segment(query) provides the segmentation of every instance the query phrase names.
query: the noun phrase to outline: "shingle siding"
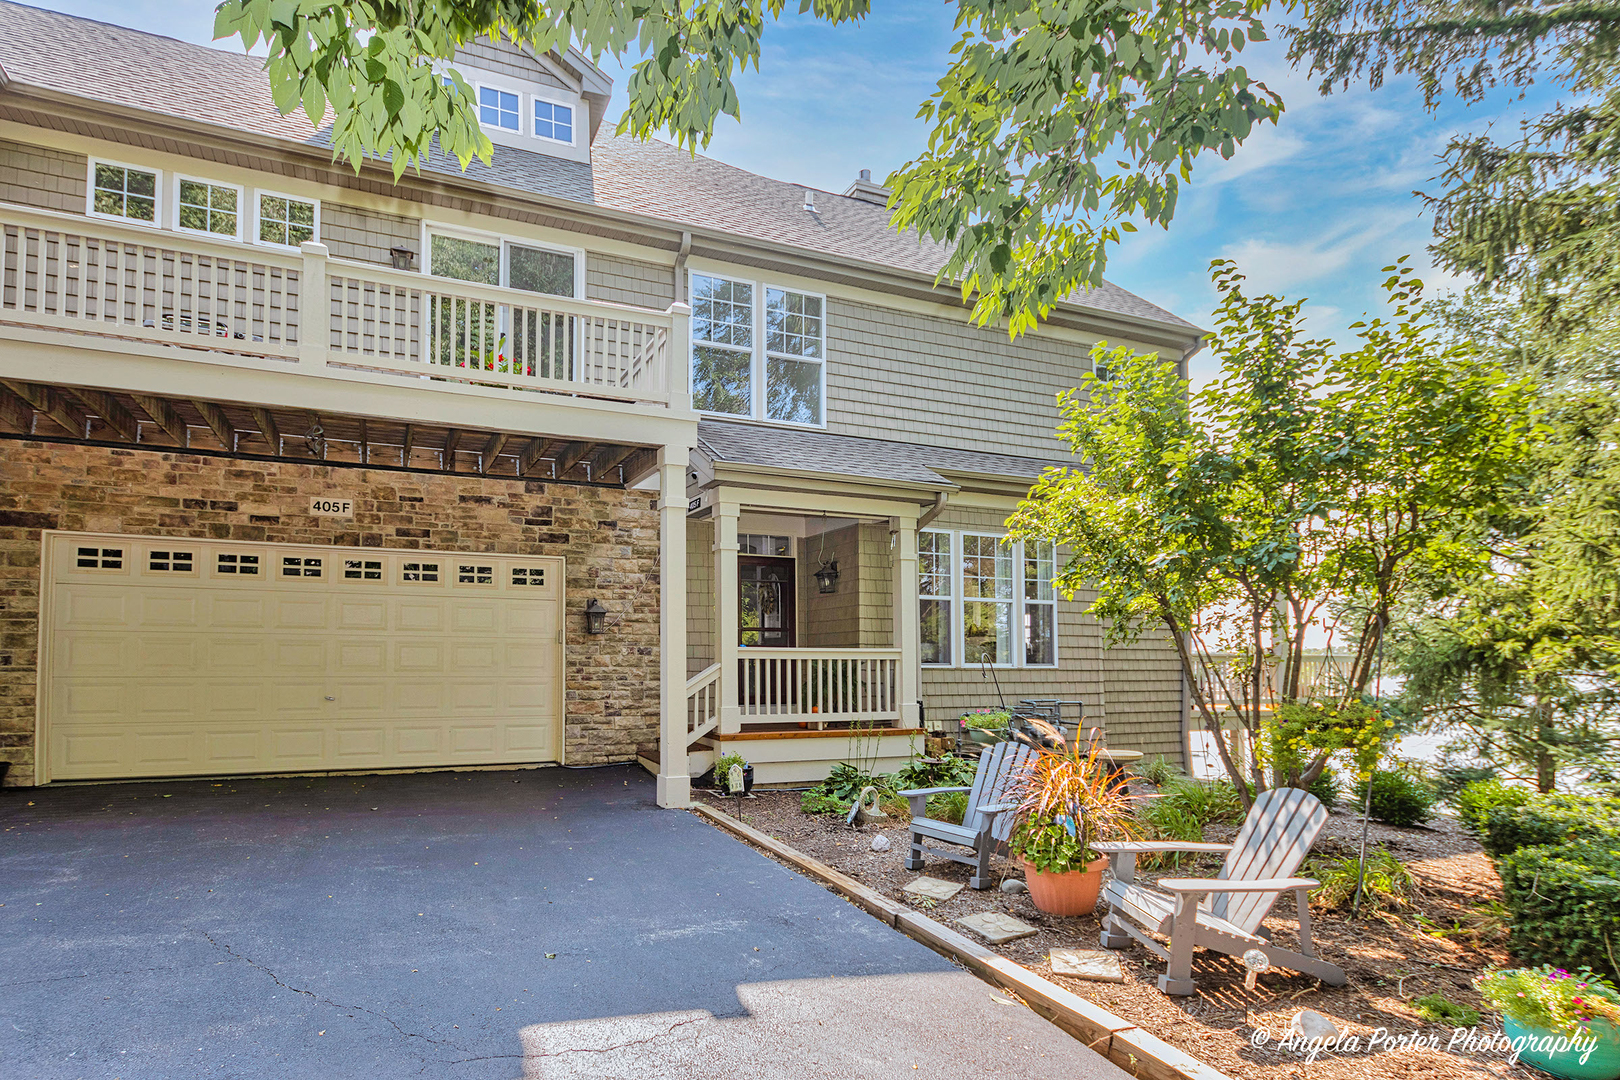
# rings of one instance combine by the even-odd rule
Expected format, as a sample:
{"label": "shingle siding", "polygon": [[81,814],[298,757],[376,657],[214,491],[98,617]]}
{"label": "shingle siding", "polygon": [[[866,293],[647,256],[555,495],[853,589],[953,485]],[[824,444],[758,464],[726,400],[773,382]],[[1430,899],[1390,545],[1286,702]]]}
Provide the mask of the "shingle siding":
{"label": "shingle siding", "polygon": [[86,156],[38,146],[31,146],[0,140],[0,201],[42,209],[80,214],[85,213],[88,163]]}
{"label": "shingle siding", "polygon": [[957,320],[830,297],[827,304],[827,419],[830,432],[874,438],[906,440],[970,450],[1034,457],[1067,455],[1054,434],[1058,421],[1054,395],[1079,384],[1082,371],[1090,370],[1089,350],[1078,344],[1029,333],[1010,343],[1004,330],[974,327]]}
{"label": "shingle siding", "polygon": [[1184,769],[1182,680],[1179,659],[1172,642],[1163,633],[1146,632],[1133,644],[1112,647],[1104,653],[1105,690],[1110,720],[1110,746],[1141,751],[1151,756],[1163,756]]}
{"label": "shingle siding", "polygon": [[602,255],[593,252],[586,255],[586,298],[590,300],[617,303],[659,310],[666,310],[674,298],[674,267],[617,256]]}
{"label": "shingle siding", "polygon": [[689,678],[704,670],[716,661],[714,578],[715,558],[713,547],[714,525],[709,521],[688,519],[687,524],[687,667]]}
{"label": "shingle siding", "polygon": [[324,202],[321,208],[321,238],[335,257],[386,265],[391,263],[390,249],[397,246],[406,247],[417,254],[413,268],[422,269],[421,220],[380,211]]}
{"label": "shingle siding", "polygon": [[460,47],[457,59],[464,57],[469,65],[526,82],[540,84],[563,89],[570,89],[532,56],[510,42],[492,42],[482,38]]}

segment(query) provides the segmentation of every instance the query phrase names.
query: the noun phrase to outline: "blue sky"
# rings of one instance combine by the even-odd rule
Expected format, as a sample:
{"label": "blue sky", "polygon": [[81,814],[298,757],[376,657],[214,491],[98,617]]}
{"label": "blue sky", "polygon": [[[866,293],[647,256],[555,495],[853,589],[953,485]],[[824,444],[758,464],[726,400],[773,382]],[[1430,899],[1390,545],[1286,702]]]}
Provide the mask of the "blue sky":
{"label": "blue sky", "polygon": [[[1513,132],[1525,106],[1506,94],[1468,109],[1452,102],[1430,115],[1408,80],[1321,98],[1307,79],[1290,71],[1275,43],[1252,47],[1245,56],[1250,71],[1283,94],[1287,109],[1278,127],[1261,129],[1228,161],[1202,158],[1169,229],[1138,232],[1110,255],[1109,279],[1203,326],[1214,300],[1206,269],[1214,257],[1235,258],[1256,288],[1309,299],[1313,331],[1350,342],[1347,326],[1378,303],[1378,270],[1405,253],[1427,268],[1431,223],[1413,189],[1435,191],[1436,158],[1453,132],[1494,126],[1501,135]],[[768,31],[760,70],[741,77],[742,122],[723,120],[707,153],[744,169],[840,193],[863,167],[879,179],[921,150],[927,133],[915,113],[944,69],[954,34],[950,8],[938,2],[879,2],[863,24],[834,28],[794,15]],[[199,42],[211,38],[212,6],[193,0],[55,0],[45,6]],[[615,118],[628,73],[608,63],[616,82]],[[1424,278],[1438,288],[1457,284],[1436,270]]]}

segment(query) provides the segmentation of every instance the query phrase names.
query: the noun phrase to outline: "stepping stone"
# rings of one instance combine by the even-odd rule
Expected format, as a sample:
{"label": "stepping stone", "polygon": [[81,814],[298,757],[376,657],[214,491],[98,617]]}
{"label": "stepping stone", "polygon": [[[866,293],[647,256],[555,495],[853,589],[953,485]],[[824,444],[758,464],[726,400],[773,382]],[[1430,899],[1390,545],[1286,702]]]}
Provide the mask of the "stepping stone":
{"label": "stepping stone", "polygon": [[902,891],[939,902],[948,900],[957,894],[963,887],[962,883],[947,881],[926,876],[920,876],[908,885],[904,886]]}
{"label": "stepping stone", "polygon": [[1049,960],[1053,973],[1097,981],[1124,983],[1124,978],[1118,957],[1110,951],[1066,948],[1055,948],[1050,951]]}
{"label": "stepping stone", "polygon": [[1004,913],[991,911],[979,913],[958,918],[956,922],[978,933],[992,944],[999,944],[1034,935],[1038,932],[1037,928]]}

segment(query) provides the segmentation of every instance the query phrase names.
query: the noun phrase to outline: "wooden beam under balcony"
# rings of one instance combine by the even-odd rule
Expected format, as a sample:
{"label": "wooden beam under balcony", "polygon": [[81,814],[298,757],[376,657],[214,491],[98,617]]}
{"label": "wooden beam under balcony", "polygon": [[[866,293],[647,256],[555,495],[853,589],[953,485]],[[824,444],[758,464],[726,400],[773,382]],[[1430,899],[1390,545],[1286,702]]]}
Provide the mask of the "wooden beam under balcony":
{"label": "wooden beam under balcony", "polygon": [[[314,462],[472,476],[533,479],[619,487],[618,471],[639,469],[639,461],[656,462],[657,452],[633,445],[520,433],[443,427],[425,423],[232,402],[61,386],[26,380],[0,380],[0,436],[180,451],[307,463]],[[440,452],[441,459],[416,465],[423,452]]]}
{"label": "wooden beam under balcony", "polygon": [[237,447],[236,429],[222,407],[212,402],[193,400],[191,403],[203,421],[225,449],[234,451]]}
{"label": "wooden beam under balcony", "polygon": [[128,409],[113,395],[103,391],[85,388],[73,388],[71,392],[107,427],[121,439],[128,442],[138,442],[139,424],[132,412]]}
{"label": "wooden beam under balcony", "polygon": [[550,447],[554,446],[554,440],[543,438],[536,438],[531,440],[521,453],[519,459],[517,475],[526,477],[535,475],[539,472],[543,457]]}
{"label": "wooden beam under balcony", "polygon": [[186,426],[168,400],[145,395],[133,395],[133,401],[166,436],[181,447],[188,445]]}
{"label": "wooden beam under balcony", "polygon": [[644,448],[625,459],[621,466],[621,483],[627,487],[634,485],[658,469],[658,450],[650,448]]}
{"label": "wooden beam under balcony", "polygon": [[6,386],[35,410],[48,418],[70,436],[81,438],[87,437],[88,419],[71,405],[66,394],[54,387],[17,380],[3,380]]}

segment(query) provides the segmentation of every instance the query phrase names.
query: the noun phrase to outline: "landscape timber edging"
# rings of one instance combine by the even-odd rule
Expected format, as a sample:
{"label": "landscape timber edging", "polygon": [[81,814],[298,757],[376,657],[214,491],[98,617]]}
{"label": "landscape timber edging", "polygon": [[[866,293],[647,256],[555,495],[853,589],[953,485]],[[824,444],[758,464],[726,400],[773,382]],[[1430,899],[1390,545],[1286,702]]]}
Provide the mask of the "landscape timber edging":
{"label": "landscape timber edging", "polygon": [[694,802],[691,811],[821,881],[888,925],[967,967],[985,981],[1016,994],[1029,1007],[1125,1071],[1144,1080],[1231,1080],[1223,1073],[1160,1040],[1138,1026],[1115,1015],[935,921],[893,901],[873,889],[734,818],[705,805]]}

